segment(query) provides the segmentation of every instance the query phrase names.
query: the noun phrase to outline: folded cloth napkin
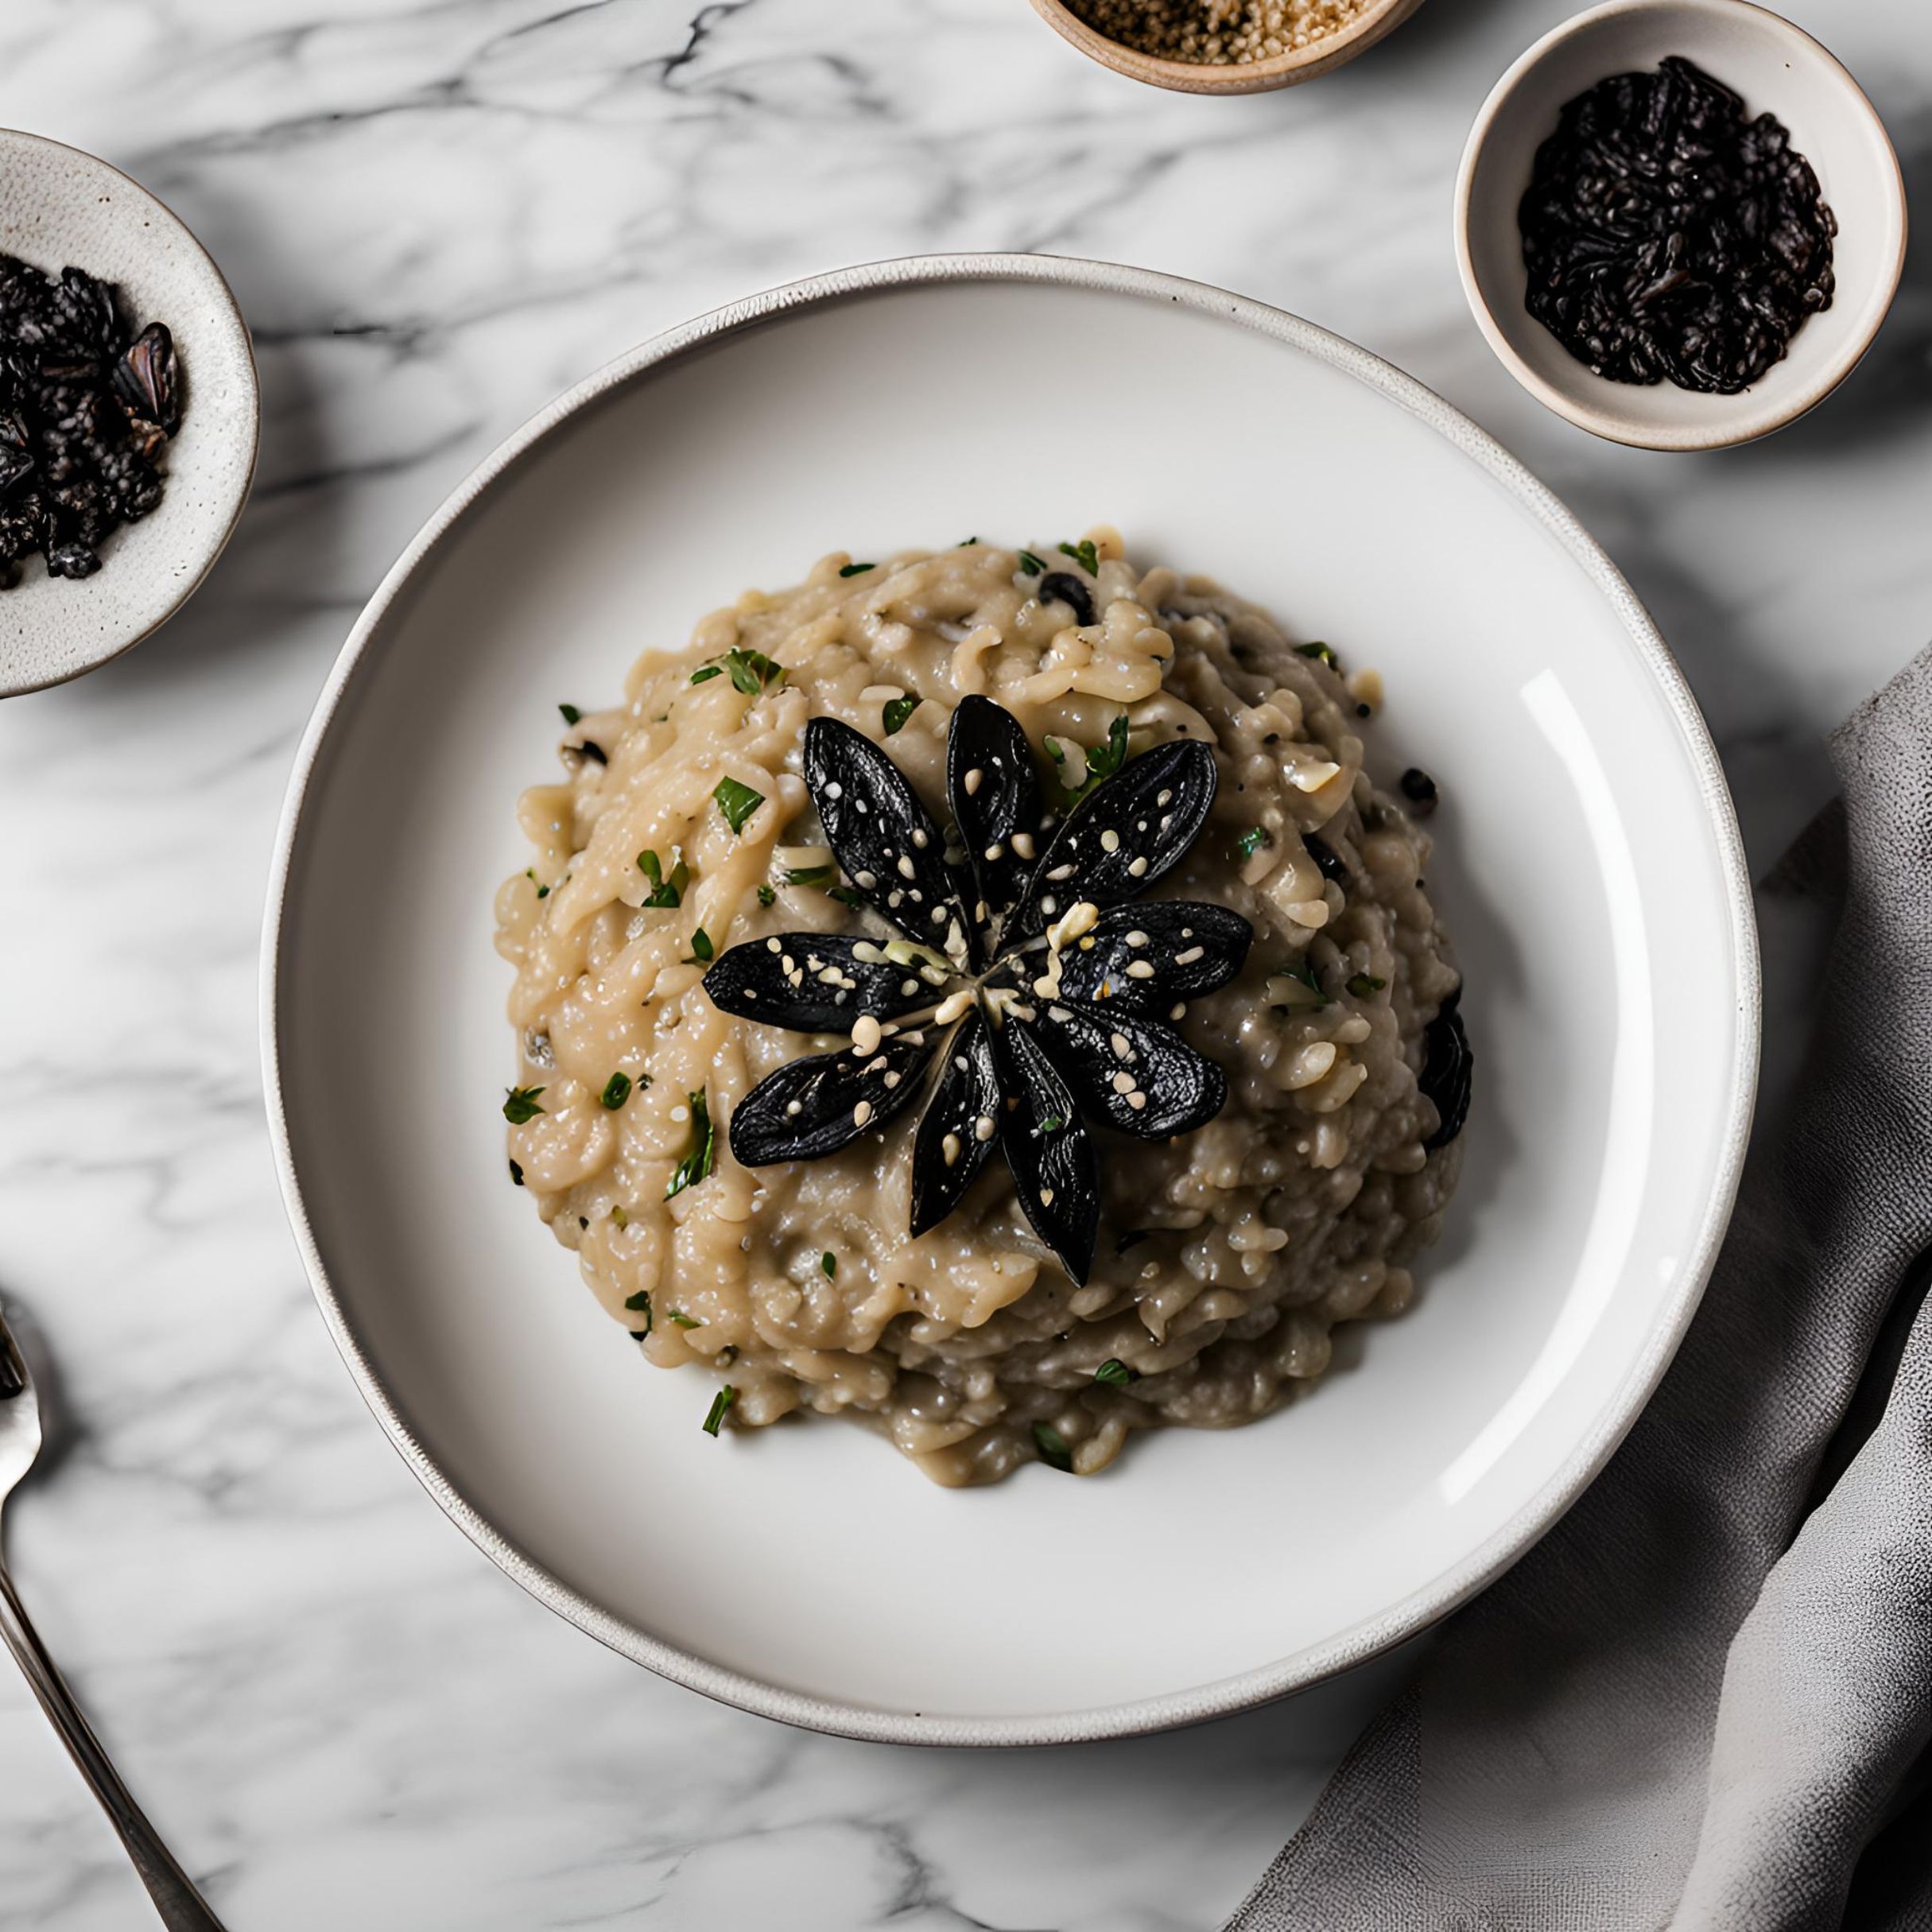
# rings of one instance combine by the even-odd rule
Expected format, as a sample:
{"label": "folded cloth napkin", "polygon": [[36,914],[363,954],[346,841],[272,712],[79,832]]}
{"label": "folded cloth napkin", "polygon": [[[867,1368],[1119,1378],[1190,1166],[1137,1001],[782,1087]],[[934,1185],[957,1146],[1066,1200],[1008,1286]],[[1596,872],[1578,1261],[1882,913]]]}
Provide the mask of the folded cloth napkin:
{"label": "folded cloth napkin", "polygon": [[1676,1362],[1611,1465],[1558,1526],[1503,1579],[1448,1623],[1413,1686],[1376,1720],[1336,1772],[1316,1810],[1231,1921],[1227,1932],[1878,1932],[1932,1926],[1932,1307],[1924,1288],[1932,1241],[1932,649],[1854,715],[1831,741],[1843,794],[1773,876],[1788,890],[1831,886],[1842,899],[1817,1030],[1787,1121],[1759,1134],[1721,1258]]}

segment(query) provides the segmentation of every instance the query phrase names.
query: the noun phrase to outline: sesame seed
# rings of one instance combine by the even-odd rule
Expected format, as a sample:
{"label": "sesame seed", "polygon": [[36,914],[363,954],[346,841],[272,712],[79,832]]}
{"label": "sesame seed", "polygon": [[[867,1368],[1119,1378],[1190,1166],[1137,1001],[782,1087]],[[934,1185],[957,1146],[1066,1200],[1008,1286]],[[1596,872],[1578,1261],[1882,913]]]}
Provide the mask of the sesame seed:
{"label": "sesame seed", "polygon": [[855,1108],[853,1115],[854,1124],[862,1129],[872,1118],[873,1109],[870,1102],[861,1100]]}
{"label": "sesame seed", "polygon": [[963,778],[963,789],[968,796],[976,795],[983,780],[983,771],[980,768],[976,767],[968,771]]}

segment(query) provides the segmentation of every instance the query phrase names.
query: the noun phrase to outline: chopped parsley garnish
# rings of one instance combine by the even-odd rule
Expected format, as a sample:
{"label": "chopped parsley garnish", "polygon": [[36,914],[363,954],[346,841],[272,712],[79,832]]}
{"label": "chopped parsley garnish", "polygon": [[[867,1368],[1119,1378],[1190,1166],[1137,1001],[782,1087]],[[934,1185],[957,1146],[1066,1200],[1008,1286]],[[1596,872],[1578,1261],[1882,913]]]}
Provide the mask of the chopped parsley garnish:
{"label": "chopped parsley garnish", "polygon": [[1064,1119],[1057,1115],[1047,1115],[1039,1122],[1038,1131],[1043,1135],[1057,1132],[1066,1124]]}
{"label": "chopped parsley garnish", "polygon": [[1236,841],[1238,852],[1243,859],[1251,858],[1261,849],[1272,844],[1271,836],[1263,828],[1258,826],[1248,828]]}
{"label": "chopped parsley garnish", "polygon": [[713,664],[703,666],[693,673],[688,681],[692,685],[715,678],[722,674],[723,666]]}
{"label": "chopped parsley garnish", "polygon": [[1320,661],[1332,668],[1338,667],[1338,661],[1335,653],[1325,642],[1313,642],[1294,647],[1297,654],[1306,658]]}
{"label": "chopped parsley garnish", "polygon": [[840,568],[839,573],[841,578],[848,578],[871,571],[875,568],[875,564],[869,562],[853,562]]}
{"label": "chopped parsley garnish", "polygon": [[627,1297],[623,1305],[627,1311],[642,1313],[645,1318],[645,1325],[642,1330],[631,1330],[633,1336],[640,1341],[651,1333],[654,1326],[654,1315],[650,1291],[641,1291]]}
{"label": "chopped parsley garnish", "polygon": [[767,883],[762,883],[756,887],[756,896],[761,906],[769,908],[775,903],[776,889]]}
{"label": "chopped parsley garnish", "polygon": [[1061,1472],[1071,1473],[1073,1470],[1072,1452],[1063,1436],[1050,1425],[1042,1422],[1035,1422],[1032,1426],[1032,1435],[1041,1460],[1049,1466]]}
{"label": "chopped parsley garnish", "polygon": [[622,1107],[630,1096],[633,1088],[633,1082],[630,1076],[620,1070],[611,1074],[599,1096],[601,1104],[606,1110],[615,1111]]}
{"label": "chopped parsley garnish", "polygon": [[675,859],[669,877],[664,875],[660,859],[654,850],[638,852],[636,863],[654,888],[643,902],[647,907],[675,908],[681,905],[682,893],[690,880],[689,869],[681,858]]}
{"label": "chopped parsley garnish", "polygon": [[704,927],[694,929],[692,942],[695,957],[698,960],[708,963],[715,957],[715,948],[712,941]]}
{"label": "chopped parsley garnish", "polygon": [[786,668],[758,651],[737,646],[727,653],[723,663],[737,690],[754,696],[767,686],[783,684],[786,675]]}
{"label": "chopped parsley garnish", "polygon": [[[1069,786],[1062,776],[1060,784],[1069,805],[1077,803],[1104,779],[1117,773],[1127,759],[1129,728],[1124,712],[1112,720],[1106,743],[1086,749],[1086,773],[1078,786]],[[1057,739],[1048,738],[1046,747],[1058,771],[1064,772],[1065,755]]]}
{"label": "chopped parsley garnish", "polygon": [[627,1212],[621,1204],[615,1204],[609,1210],[609,1218],[619,1229],[627,1228],[630,1224]]}
{"label": "chopped parsley garnish", "polygon": [[578,708],[571,704],[563,703],[557,707],[566,726],[576,726],[580,720],[583,714]]}
{"label": "chopped parsley garnish", "polygon": [[509,1089],[502,1108],[503,1117],[512,1125],[521,1125],[546,1111],[537,1104],[537,1097],[546,1089],[541,1086]]}
{"label": "chopped parsley garnish", "polygon": [[1041,575],[1046,568],[1044,561],[1033,553],[1022,549],[1016,554],[1023,574],[1031,576]]}
{"label": "chopped parsley garnish", "polygon": [[707,1090],[701,1088],[689,1095],[692,1131],[691,1150],[675,1170],[665,1192],[666,1201],[704,1181],[712,1173],[715,1160],[714,1131],[708,1109]]}
{"label": "chopped parsley garnish", "polygon": [[764,795],[728,777],[720,781],[712,794],[734,834],[741,832],[746,822],[764,801]]}
{"label": "chopped parsley garnish", "polygon": [[863,902],[857,892],[851,888],[844,886],[828,887],[828,896],[853,910],[863,910]]}
{"label": "chopped parsley garnish", "polygon": [[896,735],[907,721],[922,700],[917,696],[904,696],[888,701],[883,706],[883,716],[885,733],[888,735]]}
{"label": "chopped parsley garnish", "polygon": [[[1273,977],[1287,980],[1313,995],[1312,1003],[1319,1007],[1331,1003],[1312,966],[1305,958],[1287,961],[1278,968]],[[1297,1003],[1305,1005],[1312,1003],[1298,999],[1289,1003],[1276,1002],[1273,1003]]]}
{"label": "chopped parsley garnish", "polygon": [[970,547],[978,543],[980,540],[976,535],[962,541],[956,546],[960,548]]}
{"label": "chopped parsley garnish", "polygon": [[1058,546],[1060,553],[1074,559],[1091,575],[1097,576],[1099,564],[1096,546],[1091,539],[1083,539],[1076,545],[1062,541]]}
{"label": "chopped parsley garnish", "polygon": [[737,1392],[733,1386],[727,1383],[720,1388],[712,1405],[703,1425],[704,1433],[715,1437],[719,1434],[720,1426],[735,1399]]}
{"label": "chopped parsley garnish", "polygon": [[508,1162],[510,1174],[514,1185],[522,1187],[525,1185],[524,1171],[518,1162],[512,1158]]}
{"label": "chopped parsley garnish", "polygon": [[1114,1387],[1123,1387],[1139,1379],[1139,1372],[1115,1358],[1110,1358],[1095,1369],[1093,1379],[1096,1383]]}
{"label": "chopped parsley garnish", "polygon": [[1346,983],[1346,990],[1356,998],[1365,998],[1383,989],[1387,983],[1383,979],[1364,973],[1358,973],[1351,976]]}
{"label": "chopped parsley garnish", "polygon": [[536,897],[540,901],[546,898],[553,889],[549,886],[537,882],[533,868],[526,868],[526,876],[536,886]]}
{"label": "chopped parsley garnish", "polygon": [[789,886],[819,886],[826,885],[836,877],[836,867],[831,863],[818,866],[799,868],[787,868],[784,882]]}
{"label": "chopped parsley garnish", "polygon": [[837,1260],[834,1254],[828,1251],[821,1255],[820,1264],[822,1271],[828,1279],[836,1279],[837,1270]]}
{"label": "chopped parsley garnish", "polygon": [[692,1317],[680,1309],[672,1309],[669,1311],[669,1318],[674,1325],[685,1329],[693,1329],[704,1325],[700,1319]]}

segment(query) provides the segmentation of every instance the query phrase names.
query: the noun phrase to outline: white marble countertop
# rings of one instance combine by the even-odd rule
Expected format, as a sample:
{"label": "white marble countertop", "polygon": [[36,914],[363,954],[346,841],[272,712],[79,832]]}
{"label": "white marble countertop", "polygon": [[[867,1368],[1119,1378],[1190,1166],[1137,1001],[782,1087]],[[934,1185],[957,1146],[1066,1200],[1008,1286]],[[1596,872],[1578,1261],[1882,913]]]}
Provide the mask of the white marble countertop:
{"label": "white marble countertop", "polygon": [[[102,153],[169,200],[222,262],[257,333],[266,401],[261,480],[233,549],[188,612],[133,655],[76,685],[0,706],[0,820],[10,916],[0,951],[0,1288],[32,1313],[58,1361],[64,1432],[55,1465],[10,1512],[17,1578],[130,1779],[235,1930],[509,1932],[567,1926],[1207,1932],[1239,1900],[1405,1658],[1276,1709],[1167,1737],[1049,1753],[916,1752],[809,1736],[707,1703],[605,1652],[521,1594],[448,1525],[371,1426],[315,1313],[280,1212],[262,1111],[254,1023],[256,945],[271,836],[298,731],[357,607],[418,524],[470,465],[554,392],[657,328],[765,284],[878,255],[998,246],[1108,256],[1219,282],[1298,311],[1394,359],[1489,426],[1576,507],[1647,598],[1711,717],[1760,867],[1828,790],[1820,734],[1932,634],[1932,254],[1916,248],[1900,301],[1866,366],[1816,417],[1749,451],[1666,458],[1593,442],[1523,397],[1482,346],[1456,285],[1448,215],[1455,160],[1483,93],[1565,0],[1439,0],[1361,63],[1304,90],[1226,103],[1158,95],[1093,68],[1011,0],[11,0],[0,12],[0,119]],[[0,1926],[82,1932],[150,1922],[115,1845],[21,1689],[0,1670]],[[1788,10],[1847,60],[1888,119],[1915,192],[1932,178],[1932,34],[1915,0],[1794,0]]]}

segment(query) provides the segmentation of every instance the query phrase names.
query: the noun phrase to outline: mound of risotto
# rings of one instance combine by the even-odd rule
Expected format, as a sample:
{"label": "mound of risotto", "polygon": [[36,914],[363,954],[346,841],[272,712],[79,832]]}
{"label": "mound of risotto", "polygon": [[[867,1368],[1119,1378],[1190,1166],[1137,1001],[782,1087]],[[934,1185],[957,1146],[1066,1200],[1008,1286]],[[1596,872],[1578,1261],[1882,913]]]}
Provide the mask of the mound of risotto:
{"label": "mound of risotto", "polygon": [[941,1484],[986,1484],[1030,1460],[1084,1475],[1111,1463],[1135,1429],[1232,1426],[1267,1413],[1325,1371],[1336,1323],[1400,1313],[1456,1181],[1471,1079],[1456,968],[1425,886],[1433,784],[1411,769],[1391,796],[1365,774],[1363,735],[1381,702],[1379,681],[1204,579],[1133,564],[1104,528],[1039,553],[979,541],[872,562],[829,556],[796,589],[745,596],[703,621],[685,652],[641,658],[619,706],[564,716],[564,780],[526,792],[519,813],[535,855],[496,902],[522,1063],[506,1100],[511,1174],[651,1364],[711,1371],[704,1429],[757,1429],[799,1410],[864,1421]]}

